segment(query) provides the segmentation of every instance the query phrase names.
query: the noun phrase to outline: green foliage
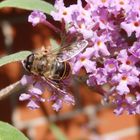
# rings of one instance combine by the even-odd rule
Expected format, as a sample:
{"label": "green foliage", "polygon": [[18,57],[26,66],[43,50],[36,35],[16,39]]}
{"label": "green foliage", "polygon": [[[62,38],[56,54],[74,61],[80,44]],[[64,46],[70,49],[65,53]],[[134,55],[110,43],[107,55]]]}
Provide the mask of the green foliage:
{"label": "green foliage", "polygon": [[1,2],[0,3],[0,8],[8,7],[12,7],[17,8],[29,10],[38,10],[43,12],[47,14],[50,14],[50,12],[55,10],[53,6],[54,5],[49,4],[49,3],[42,0],[5,0]]}
{"label": "green foliage", "polygon": [[25,59],[30,53],[31,55],[31,52],[29,51],[23,51],[16,53],[2,57],[1,59],[0,57],[0,67],[4,65],[12,62],[21,61]]}
{"label": "green foliage", "polygon": [[60,46],[57,42],[57,41],[52,38],[50,40],[51,47],[52,45],[52,50],[57,50],[59,53]]}
{"label": "green foliage", "polygon": [[[12,7],[17,8],[29,10],[38,10],[43,12],[47,14],[50,14],[50,12],[55,10],[55,8],[49,3],[42,0],[5,0],[1,2],[0,3],[0,8],[8,7]],[[4,65],[12,62],[24,60],[31,52],[27,51],[23,51],[21,52],[20,52],[13,54],[0,58],[0,66],[3,66]]]}
{"label": "green foliage", "polygon": [[0,121],[0,140],[30,140],[28,138],[24,136],[21,132],[14,127],[7,123],[3,122]]}
{"label": "green foliage", "polygon": [[59,140],[68,140],[61,130],[54,124],[51,124],[50,128],[55,136],[56,139]]}

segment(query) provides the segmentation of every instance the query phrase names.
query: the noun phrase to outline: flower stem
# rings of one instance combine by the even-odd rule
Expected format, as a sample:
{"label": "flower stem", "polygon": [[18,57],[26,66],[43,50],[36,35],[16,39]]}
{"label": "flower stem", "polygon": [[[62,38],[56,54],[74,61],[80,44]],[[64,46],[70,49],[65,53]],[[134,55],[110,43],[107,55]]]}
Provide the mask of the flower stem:
{"label": "flower stem", "polygon": [[18,81],[8,86],[3,89],[0,90],[0,100],[1,100],[14,93],[15,93],[20,90],[24,88],[25,88],[25,87],[21,85],[20,81]]}
{"label": "flower stem", "polygon": [[47,21],[44,22],[45,24],[46,25],[51,29],[57,33],[61,33],[61,30],[58,28],[54,26],[54,25]]}

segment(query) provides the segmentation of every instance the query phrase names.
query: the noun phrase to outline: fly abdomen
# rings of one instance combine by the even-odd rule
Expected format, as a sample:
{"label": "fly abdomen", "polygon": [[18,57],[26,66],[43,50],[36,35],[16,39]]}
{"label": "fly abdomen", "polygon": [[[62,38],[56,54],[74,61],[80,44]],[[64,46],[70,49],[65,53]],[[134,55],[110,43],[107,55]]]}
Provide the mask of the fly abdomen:
{"label": "fly abdomen", "polygon": [[53,65],[52,64],[51,72],[52,70],[52,75],[51,79],[54,80],[61,80],[66,79],[69,75],[71,71],[71,68],[69,63],[67,62],[63,62],[55,61]]}

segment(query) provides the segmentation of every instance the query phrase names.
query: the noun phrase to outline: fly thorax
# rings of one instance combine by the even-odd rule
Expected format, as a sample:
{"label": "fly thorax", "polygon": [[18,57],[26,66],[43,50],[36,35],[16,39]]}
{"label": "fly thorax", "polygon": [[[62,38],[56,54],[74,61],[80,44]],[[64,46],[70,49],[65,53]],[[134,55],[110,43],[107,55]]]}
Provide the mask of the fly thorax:
{"label": "fly thorax", "polygon": [[35,62],[33,63],[35,63],[36,71],[41,75],[43,75],[48,69],[48,62],[46,58],[47,57],[41,57],[40,59]]}

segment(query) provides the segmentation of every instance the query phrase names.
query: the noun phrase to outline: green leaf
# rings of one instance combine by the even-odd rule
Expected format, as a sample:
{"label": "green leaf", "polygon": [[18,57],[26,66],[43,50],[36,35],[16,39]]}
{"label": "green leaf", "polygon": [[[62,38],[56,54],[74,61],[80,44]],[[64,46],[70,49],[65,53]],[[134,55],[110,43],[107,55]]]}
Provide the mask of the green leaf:
{"label": "green leaf", "polygon": [[2,66],[9,63],[19,61],[25,60],[24,59],[30,54],[32,53],[29,51],[22,51],[17,53],[16,53],[2,57],[1,59],[0,57],[0,66]]}
{"label": "green leaf", "polygon": [[51,45],[53,50],[58,50],[59,52],[60,46],[57,42],[57,41],[52,38],[50,39],[50,43]]}
{"label": "green leaf", "polygon": [[56,139],[59,140],[68,140],[61,130],[59,129],[60,128],[55,125],[55,124],[51,124],[50,128],[55,136]]}
{"label": "green leaf", "polygon": [[25,137],[23,133],[22,133],[14,127],[11,125],[7,123],[3,122],[0,121],[0,140],[30,140],[26,137]]}
{"label": "green leaf", "polygon": [[1,2],[0,3],[0,8],[8,7],[12,7],[17,8],[29,10],[38,10],[48,14],[50,14],[50,12],[55,10],[55,8],[49,3],[42,0],[5,0]]}

